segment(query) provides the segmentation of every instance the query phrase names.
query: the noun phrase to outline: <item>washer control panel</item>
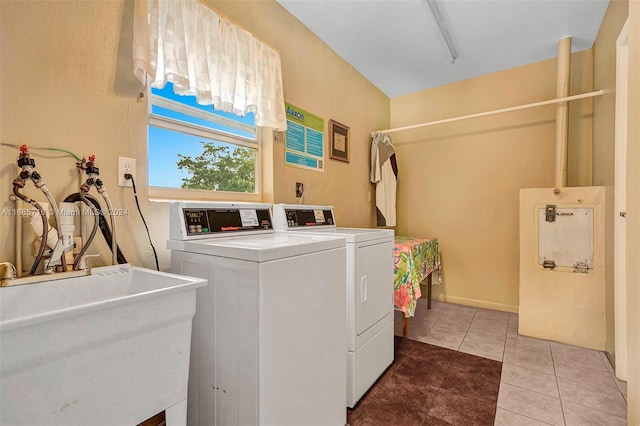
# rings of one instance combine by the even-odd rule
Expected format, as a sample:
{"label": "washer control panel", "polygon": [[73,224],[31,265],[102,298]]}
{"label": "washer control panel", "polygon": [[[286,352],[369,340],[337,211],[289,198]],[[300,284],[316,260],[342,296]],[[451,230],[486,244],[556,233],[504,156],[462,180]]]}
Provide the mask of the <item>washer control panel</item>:
{"label": "washer control panel", "polygon": [[313,228],[328,231],[336,228],[336,220],[332,206],[312,205],[284,204],[274,204],[272,214],[274,230],[279,231],[304,230]]}
{"label": "washer control panel", "polygon": [[202,234],[212,234],[254,230],[269,230],[273,229],[269,210],[245,209],[183,209],[185,224],[187,235]]}
{"label": "washer control panel", "polygon": [[218,203],[176,203],[171,206],[170,234],[172,239],[182,240],[187,239],[220,236],[226,236],[230,234],[243,233],[274,232],[269,205],[263,204],[242,205],[241,203],[228,204]]}
{"label": "washer control panel", "polygon": [[285,209],[285,216],[288,228],[303,227],[332,226],[335,225],[333,217],[333,213],[331,209],[314,209],[311,208],[307,209]]}

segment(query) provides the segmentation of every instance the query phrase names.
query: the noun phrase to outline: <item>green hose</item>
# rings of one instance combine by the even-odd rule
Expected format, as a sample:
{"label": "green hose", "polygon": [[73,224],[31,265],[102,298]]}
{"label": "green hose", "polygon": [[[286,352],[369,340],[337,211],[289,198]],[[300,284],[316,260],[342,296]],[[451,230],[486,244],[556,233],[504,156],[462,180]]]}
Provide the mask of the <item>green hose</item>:
{"label": "green hose", "polygon": [[[73,157],[78,161],[79,161],[83,160],[71,151],[59,148],[51,147],[34,147],[30,146],[29,149],[38,150],[46,150],[62,152],[68,154]],[[10,146],[14,147],[19,148],[19,145],[7,143],[4,143],[3,141],[2,145]]]}
{"label": "green hose", "polygon": [[80,160],[82,159],[72,152],[64,149],[56,148],[32,148],[35,149],[44,149],[52,151],[57,151],[66,153],[74,157],[77,161],[82,161]]}

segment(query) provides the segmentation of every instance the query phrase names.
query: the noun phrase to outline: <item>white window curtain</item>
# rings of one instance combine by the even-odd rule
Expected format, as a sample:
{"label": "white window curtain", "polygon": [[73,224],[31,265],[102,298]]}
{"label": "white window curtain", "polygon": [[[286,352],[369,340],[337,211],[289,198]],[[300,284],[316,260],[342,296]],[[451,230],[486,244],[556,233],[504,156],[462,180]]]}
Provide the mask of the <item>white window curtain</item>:
{"label": "white window curtain", "polygon": [[134,73],[141,82],[160,89],[169,81],[173,83],[176,93],[195,96],[199,104],[212,105],[217,109],[243,116],[249,112],[254,112],[256,125],[274,128],[279,131],[286,130],[281,64],[279,53],[256,38],[250,33],[234,24],[197,0],[136,0],[134,24]]}

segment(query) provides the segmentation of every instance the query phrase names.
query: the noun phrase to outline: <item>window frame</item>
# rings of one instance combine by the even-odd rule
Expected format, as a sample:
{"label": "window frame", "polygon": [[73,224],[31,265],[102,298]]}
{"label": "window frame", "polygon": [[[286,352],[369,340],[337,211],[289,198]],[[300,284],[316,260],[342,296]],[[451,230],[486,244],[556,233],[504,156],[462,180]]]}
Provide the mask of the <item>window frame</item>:
{"label": "window frame", "polygon": [[262,198],[261,178],[262,166],[262,151],[260,147],[260,130],[258,126],[252,126],[232,120],[222,116],[215,116],[215,122],[222,125],[237,128],[242,131],[254,134],[254,139],[240,135],[236,135],[222,131],[152,113],[152,106],[157,106],[210,121],[212,117],[200,109],[152,93],[151,87],[148,87],[147,96],[146,150],[147,154],[147,172],[150,168],[148,152],[149,148],[149,130],[151,126],[162,129],[184,133],[189,135],[255,149],[254,178],[254,193],[175,188],[153,186],[149,184],[148,172],[146,181],[149,199],[153,201],[192,200],[215,201],[242,201],[259,202]]}

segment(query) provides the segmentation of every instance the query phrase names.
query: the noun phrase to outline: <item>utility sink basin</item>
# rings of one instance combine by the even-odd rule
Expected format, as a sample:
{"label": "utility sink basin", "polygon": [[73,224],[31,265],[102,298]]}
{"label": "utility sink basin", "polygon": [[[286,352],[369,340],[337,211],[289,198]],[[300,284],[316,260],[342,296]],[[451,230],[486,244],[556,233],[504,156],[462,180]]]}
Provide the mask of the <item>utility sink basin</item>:
{"label": "utility sink basin", "polygon": [[192,320],[195,310],[196,288],[207,284],[206,280],[165,273],[127,265],[93,268],[93,275],[0,288],[0,425],[135,425],[162,411],[166,411],[167,425],[186,424],[186,405]]}

